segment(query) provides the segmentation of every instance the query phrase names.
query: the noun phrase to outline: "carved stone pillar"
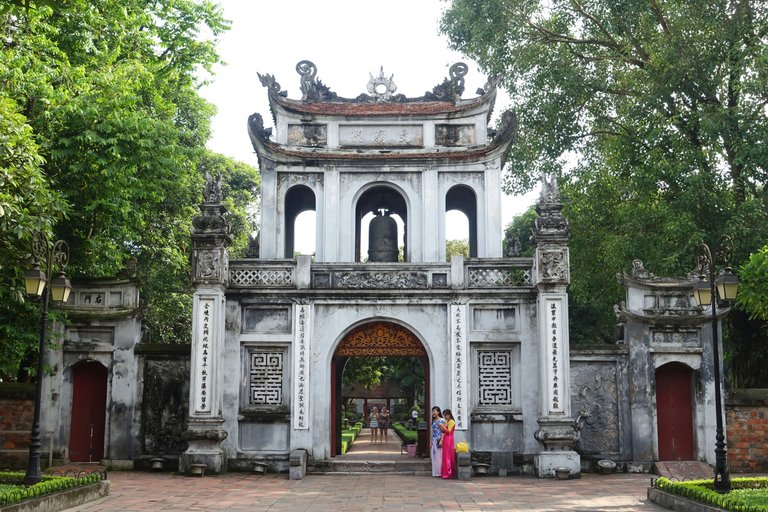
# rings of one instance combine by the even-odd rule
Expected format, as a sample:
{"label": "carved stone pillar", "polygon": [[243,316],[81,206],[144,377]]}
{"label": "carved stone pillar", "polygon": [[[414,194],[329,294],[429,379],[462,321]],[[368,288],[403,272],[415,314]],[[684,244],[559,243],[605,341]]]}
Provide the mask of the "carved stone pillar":
{"label": "carved stone pillar", "polygon": [[192,240],[193,245],[192,264],[192,277],[195,288],[193,303],[193,313],[189,412],[188,429],[182,436],[188,444],[188,448],[180,460],[181,470],[185,472],[194,464],[205,464],[208,472],[219,473],[226,471],[227,456],[220,443],[229,435],[223,428],[222,403],[222,371],[220,367],[223,349],[225,326],[225,292],[228,282],[228,255],[227,248],[231,241],[229,224],[223,216],[227,209],[221,205],[220,176],[214,181],[208,176],[204,196],[206,201],[200,206],[201,214],[193,219]]}
{"label": "carved stone pillar", "polygon": [[573,475],[580,474],[580,456],[571,448],[579,436],[575,428],[575,422],[571,415],[570,392],[568,301],[567,288],[569,281],[568,223],[561,213],[561,205],[555,177],[544,181],[541,195],[537,209],[539,215],[534,224],[534,240],[535,250],[533,278],[538,290],[538,325],[540,376],[540,398],[539,427],[534,436],[542,444],[542,450],[536,455],[535,462],[538,477],[554,476],[555,467],[568,467]]}

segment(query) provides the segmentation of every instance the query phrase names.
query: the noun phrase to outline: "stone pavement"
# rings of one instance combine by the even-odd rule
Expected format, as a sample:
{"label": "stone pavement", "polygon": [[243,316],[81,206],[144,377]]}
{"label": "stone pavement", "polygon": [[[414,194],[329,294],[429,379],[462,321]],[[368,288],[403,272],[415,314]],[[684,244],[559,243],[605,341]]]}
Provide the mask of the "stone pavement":
{"label": "stone pavement", "polygon": [[448,481],[428,476],[376,475],[309,475],[303,480],[290,482],[285,474],[258,475],[242,473],[232,473],[220,476],[191,477],[163,473],[113,472],[108,475],[111,482],[110,495],[98,501],[75,508],[69,511],[112,511],[129,512],[152,511],[281,511],[298,512],[335,511],[474,511],[661,511],[667,510],[646,500],[646,490],[650,482],[650,475],[628,474],[600,475],[586,473],[582,478],[565,481],[527,477],[476,477],[469,481]]}

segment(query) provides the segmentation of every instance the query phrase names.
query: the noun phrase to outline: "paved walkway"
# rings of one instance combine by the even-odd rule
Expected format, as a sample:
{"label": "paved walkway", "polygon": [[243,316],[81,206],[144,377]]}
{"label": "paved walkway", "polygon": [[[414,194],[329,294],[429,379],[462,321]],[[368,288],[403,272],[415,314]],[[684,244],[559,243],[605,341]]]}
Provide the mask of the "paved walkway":
{"label": "paved walkway", "polygon": [[219,476],[192,477],[167,474],[134,472],[112,472],[109,476],[111,483],[110,495],[96,502],[75,508],[69,511],[226,511],[230,512],[263,511],[313,512],[320,511],[346,512],[351,511],[519,511],[661,511],[666,510],[646,500],[646,490],[650,481],[650,475],[625,474],[607,475],[585,475],[580,479],[564,481],[526,477],[504,477],[474,478],[470,481],[448,481],[427,476],[369,475],[309,475],[302,481],[290,481],[285,474],[259,475],[236,473]]}

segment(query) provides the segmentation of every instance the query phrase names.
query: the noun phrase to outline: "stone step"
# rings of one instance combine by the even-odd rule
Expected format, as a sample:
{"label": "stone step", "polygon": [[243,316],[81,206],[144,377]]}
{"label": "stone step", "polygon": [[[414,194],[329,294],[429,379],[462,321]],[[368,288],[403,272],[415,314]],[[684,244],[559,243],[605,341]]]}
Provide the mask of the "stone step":
{"label": "stone step", "polygon": [[709,465],[704,462],[698,461],[659,461],[655,463],[656,474],[674,480],[682,481],[696,479],[710,479],[714,477],[713,469]]}
{"label": "stone step", "polygon": [[308,473],[317,474],[388,474],[413,475],[427,475],[431,474],[431,464],[429,460],[334,460],[315,461],[308,469]]}

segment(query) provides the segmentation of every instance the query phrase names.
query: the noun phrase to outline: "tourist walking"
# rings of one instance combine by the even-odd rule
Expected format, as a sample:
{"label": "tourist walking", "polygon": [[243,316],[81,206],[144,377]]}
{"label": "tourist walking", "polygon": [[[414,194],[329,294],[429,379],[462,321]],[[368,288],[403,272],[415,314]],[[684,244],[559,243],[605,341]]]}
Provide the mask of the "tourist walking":
{"label": "tourist walking", "polygon": [[369,419],[369,424],[371,431],[371,442],[376,444],[379,430],[379,415],[377,407],[373,407],[370,414]]}
{"label": "tourist walking", "polygon": [[384,406],[379,414],[379,421],[380,441],[387,444],[388,436],[388,432],[390,417],[390,411]]}
{"label": "tourist walking", "polygon": [[441,477],[442,457],[442,448],[440,445],[443,434],[440,426],[445,425],[445,421],[442,416],[440,408],[436,406],[431,409],[432,415],[432,426],[431,449],[432,475],[435,477]]}
{"label": "tourist walking", "polygon": [[439,426],[443,434],[441,439],[442,453],[441,477],[445,479],[456,478],[454,433],[456,425],[452,413],[449,409],[444,409],[443,414],[445,424]]}

